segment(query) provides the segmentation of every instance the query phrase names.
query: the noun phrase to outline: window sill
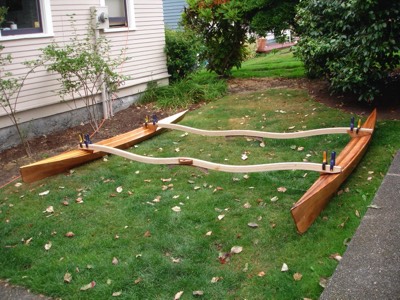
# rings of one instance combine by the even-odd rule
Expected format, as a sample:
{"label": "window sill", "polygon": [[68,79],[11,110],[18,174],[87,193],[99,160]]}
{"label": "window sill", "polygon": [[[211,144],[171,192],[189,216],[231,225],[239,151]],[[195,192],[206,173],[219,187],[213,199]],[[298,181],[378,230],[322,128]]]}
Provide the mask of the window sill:
{"label": "window sill", "polygon": [[116,28],[112,28],[104,29],[102,30],[106,33],[114,32],[118,32],[135,31],[136,29],[136,27],[120,27]]}
{"label": "window sill", "polygon": [[36,33],[34,34],[25,34],[6,36],[1,36],[0,34],[0,41],[17,40],[25,39],[38,38],[45,38],[54,37],[54,34],[52,33]]}

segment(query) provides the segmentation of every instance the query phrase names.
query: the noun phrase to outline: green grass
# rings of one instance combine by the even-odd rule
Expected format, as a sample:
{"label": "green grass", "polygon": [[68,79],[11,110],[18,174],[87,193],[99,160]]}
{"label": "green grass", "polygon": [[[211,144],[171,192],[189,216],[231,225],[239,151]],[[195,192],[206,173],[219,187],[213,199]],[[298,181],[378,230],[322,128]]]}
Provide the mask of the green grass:
{"label": "green grass", "polygon": [[294,57],[292,52],[288,49],[277,51],[273,51],[267,54],[260,54],[255,58],[247,61],[242,64],[242,68],[238,69],[233,69],[233,76],[241,78],[262,77],[273,77],[296,78],[302,77],[305,75],[304,66],[302,62],[298,59]]}
{"label": "green grass", "polygon": [[[112,293],[122,291],[120,299],[171,299],[179,291],[185,291],[181,299],[190,299],[193,291],[204,290],[204,299],[300,299],[304,297],[317,299],[322,291],[319,280],[332,274],[337,264],[329,255],[345,252],[345,241],[352,237],[360,221],[355,212],[363,216],[400,144],[397,138],[400,127],[399,121],[380,122],[366,156],[341,189],[349,191],[333,198],[330,204],[306,234],[298,236],[290,215],[290,208],[317,178],[318,174],[288,171],[250,174],[248,179],[241,174],[230,174],[211,171],[207,173],[194,168],[146,165],[114,157],[91,163],[77,169],[69,176],[61,175],[36,183],[19,187],[10,186],[0,191],[0,277],[29,288],[36,292],[65,299],[112,299]],[[187,115],[181,124],[202,128],[219,129],[252,129],[282,132],[294,125],[296,130],[348,125],[350,115],[311,101],[303,91],[276,89],[257,93],[225,97]],[[160,157],[187,156],[223,163],[244,164],[304,160],[320,162],[322,150],[340,152],[349,139],[345,136],[328,136],[291,140],[265,140],[265,148],[259,147],[259,142],[242,138],[227,139],[185,135],[181,132],[170,131],[130,150],[136,153]],[[144,101],[156,100],[158,106],[180,107],[217,98],[226,93],[226,84],[209,73],[201,72],[168,88],[149,89]],[[259,56],[245,63],[242,69],[233,72],[235,77],[301,77],[305,70],[288,50]],[[218,257],[221,252],[228,252],[233,245],[243,246],[243,252],[233,256],[227,264],[220,264]],[[87,291],[80,291],[80,287],[94,280],[97,286]],[[70,284],[62,282],[66,271],[74,276]],[[42,212],[51,204],[56,211],[52,214]],[[289,271],[282,274],[280,270],[283,263],[288,263]],[[252,229],[246,225],[250,222],[257,222],[260,228]],[[293,280],[294,272],[303,274],[301,281]],[[304,151],[292,151],[292,145],[305,147]],[[240,155],[246,151],[250,159],[243,162]],[[180,206],[182,210],[179,214],[172,211],[173,206]],[[43,248],[50,240],[53,245],[48,252]],[[287,188],[286,193],[278,193],[277,188],[283,186]],[[63,236],[70,231],[76,233],[72,239]],[[84,204],[74,203],[77,197],[83,197]],[[210,283],[213,277],[222,278],[217,283]],[[120,261],[117,265],[111,264],[114,256]],[[274,196],[280,197],[276,203],[269,200]],[[121,193],[115,192],[118,186],[124,187]],[[38,195],[45,190],[51,191],[45,196]],[[244,203],[250,203],[250,208],[243,208]],[[220,222],[216,216],[226,215]],[[159,195],[161,202],[152,202]],[[173,188],[162,188],[171,183]],[[69,206],[61,205],[68,200]],[[257,276],[264,271],[266,276]]]}
{"label": "green grass", "polygon": [[[204,299],[317,299],[323,290],[318,280],[331,276],[338,263],[329,256],[334,253],[343,254],[346,248],[344,241],[352,237],[360,221],[356,211],[362,216],[377,190],[396,150],[400,148],[398,136],[400,121],[379,122],[368,152],[341,189],[349,191],[335,197],[306,234],[298,235],[290,215],[290,208],[317,178],[318,174],[295,171],[287,171],[249,174],[247,179],[241,174],[221,173],[180,166],[172,168],[165,166],[141,164],[113,156],[82,166],[69,175],[60,175],[35,183],[16,187],[12,185],[0,190],[0,278],[8,278],[13,283],[27,287],[35,292],[65,299],[110,299],[113,292],[123,291],[119,299],[172,299],[177,292],[185,291],[181,299],[193,299],[192,291],[204,290]],[[350,115],[312,101],[304,91],[276,89],[250,94],[230,95],[188,114],[180,124],[211,129],[250,129],[270,131],[287,131],[290,125],[299,130],[336,126],[348,126]],[[258,141],[238,138],[203,137],[176,131],[169,131],[130,149],[135,153],[157,157],[188,156],[227,164],[251,164],[287,161],[301,161],[309,154],[309,161],[320,162],[322,150],[341,150],[349,140],[347,136],[326,136],[292,140],[265,140],[266,148],[261,148]],[[218,261],[219,252],[227,252],[235,245],[243,246],[243,252],[232,256],[228,263],[222,264]],[[80,292],[80,287],[94,280],[98,284],[92,289]],[[66,271],[74,276],[69,284],[62,282]],[[246,225],[250,222],[257,222],[260,228],[252,229]],[[50,204],[55,208],[53,214],[43,212]],[[305,151],[293,151],[291,145],[303,146]],[[249,152],[247,161],[241,161],[241,154],[245,151]],[[289,272],[280,272],[283,262],[289,266]],[[299,282],[293,279],[294,272],[304,276]],[[71,230],[76,235],[70,239],[63,235]],[[43,248],[50,240],[53,245],[48,252]],[[173,206],[181,206],[181,213],[172,212]],[[287,187],[286,193],[278,193],[277,187]],[[84,202],[80,205],[74,201],[81,196]],[[114,256],[120,261],[117,265],[111,264]],[[221,277],[217,283],[211,283],[212,277]],[[276,203],[269,200],[274,196],[280,197]],[[115,191],[120,185],[124,189],[120,194]],[[38,195],[45,190],[51,191],[45,196]],[[162,197],[160,202],[152,202],[158,196]],[[28,245],[21,241],[33,238]],[[226,216],[220,221],[216,218],[222,214]],[[62,201],[69,201],[69,206],[62,205]],[[162,189],[169,184],[173,184],[172,188]],[[266,272],[264,277],[257,276],[261,272]],[[250,208],[242,207],[249,202]],[[145,237],[147,231],[152,235]]]}

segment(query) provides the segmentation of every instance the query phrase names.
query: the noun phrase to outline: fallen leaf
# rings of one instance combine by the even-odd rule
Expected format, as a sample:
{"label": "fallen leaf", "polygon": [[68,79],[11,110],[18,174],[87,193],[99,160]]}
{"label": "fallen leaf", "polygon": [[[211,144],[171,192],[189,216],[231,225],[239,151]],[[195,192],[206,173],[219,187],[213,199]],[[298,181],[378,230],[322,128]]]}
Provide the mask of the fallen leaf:
{"label": "fallen leaf", "polygon": [[161,198],[161,196],[157,196],[153,201],[153,202],[158,203],[160,202]]}
{"label": "fallen leaf", "polygon": [[319,281],[319,285],[324,288],[326,288],[326,287],[328,283],[328,279],[323,277],[321,277]]}
{"label": "fallen leaf", "polygon": [[214,193],[218,191],[222,191],[224,189],[221,187],[217,187],[213,190],[213,194]]}
{"label": "fallen leaf", "polygon": [[107,279],[106,283],[108,284],[106,285],[111,285],[112,284],[112,280],[111,279]]}
{"label": "fallen leaf", "polygon": [[334,259],[339,262],[340,260],[341,262],[342,256],[338,253],[333,253],[335,254],[331,254],[330,257],[332,259]]}
{"label": "fallen leaf", "polygon": [[263,142],[261,142],[259,146],[263,148],[265,147],[265,143]]}
{"label": "fallen leaf", "polygon": [[174,296],[174,300],[179,300],[182,295],[184,292],[185,291],[181,291],[175,294],[177,295]]}
{"label": "fallen leaf", "polygon": [[149,183],[153,180],[150,179],[145,179],[144,182]]}
{"label": "fallen leaf", "polygon": [[251,204],[247,202],[242,206],[247,209],[251,208]]}
{"label": "fallen leaf", "polygon": [[67,272],[66,274],[65,272],[64,278],[64,282],[66,283],[70,283],[72,280],[72,274]]}
{"label": "fallen leaf", "polygon": [[119,260],[115,257],[113,257],[112,262],[113,265],[117,265],[119,262]]}
{"label": "fallen leaf", "polygon": [[295,281],[300,281],[302,278],[304,276],[300,273],[295,273],[293,276],[293,277]]}
{"label": "fallen leaf", "polygon": [[372,204],[366,207],[369,207],[367,208],[379,209],[382,208],[377,205],[373,204]]}
{"label": "fallen leaf", "polygon": [[245,267],[241,270],[244,272],[247,272],[248,270],[248,263],[245,263]]}
{"label": "fallen leaf", "polygon": [[39,193],[39,196],[43,196],[49,194],[50,191],[49,190]]}
{"label": "fallen leaf", "polygon": [[257,223],[251,222],[247,224],[250,228],[258,228],[259,225]]}
{"label": "fallen leaf", "polygon": [[297,126],[292,126],[288,127],[289,130],[291,130],[295,128]]}
{"label": "fallen leaf", "polygon": [[246,174],[242,177],[247,180],[248,179],[251,177],[247,174]]}
{"label": "fallen leaf", "polygon": [[97,282],[94,281],[90,282],[91,283],[85,285],[80,288],[81,291],[83,291],[94,288],[96,285],[96,283]]}
{"label": "fallen leaf", "polygon": [[243,251],[243,247],[241,246],[233,246],[231,249],[231,253],[238,254],[242,252]]}
{"label": "fallen leaf", "polygon": [[175,195],[174,194],[173,199],[176,199],[180,197],[180,195]]}
{"label": "fallen leaf", "polygon": [[89,268],[89,270],[94,268],[93,265],[88,264],[86,267],[88,270]]}
{"label": "fallen leaf", "polygon": [[178,258],[171,257],[171,261],[174,263],[179,263],[182,261],[180,260],[182,259]]}
{"label": "fallen leaf", "polygon": [[28,244],[32,241],[33,237],[30,238],[24,242],[25,244],[26,245],[30,245]]}
{"label": "fallen leaf", "polygon": [[373,177],[368,177],[367,180],[370,181],[371,181]]}
{"label": "fallen leaf", "polygon": [[368,174],[374,174],[374,171],[368,171]]}
{"label": "fallen leaf", "polygon": [[139,276],[134,282],[135,285],[140,283],[142,280],[141,276],[140,278]]}
{"label": "fallen leaf", "polygon": [[116,189],[117,194],[118,193],[121,193],[123,190],[122,186],[118,186]]}
{"label": "fallen leaf", "polygon": [[192,295],[193,293],[193,296],[200,296],[204,295],[204,292],[200,290],[196,291],[193,291]]}
{"label": "fallen leaf", "polygon": [[279,198],[276,196],[275,196],[269,200],[272,202],[276,202]]}
{"label": "fallen leaf", "polygon": [[50,240],[47,244],[46,243],[44,247],[46,251],[50,250],[50,249],[52,246],[52,244]]}
{"label": "fallen leaf", "polygon": [[69,237],[70,238],[75,236],[75,235],[71,230],[69,233],[68,231],[65,235],[65,237]]}
{"label": "fallen leaf", "polygon": [[19,182],[15,184],[15,187],[19,187],[22,186],[22,183]]}
{"label": "fallen leaf", "polygon": [[144,234],[144,237],[151,237],[151,235],[150,231],[146,231]]}
{"label": "fallen leaf", "polygon": [[241,157],[242,160],[247,160],[248,158],[248,157],[244,152]]}
{"label": "fallen leaf", "polygon": [[289,147],[293,150],[296,150],[297,148],[297,146],[296,145],[292,145]]}
{"label": "fallen leaf", "polygon": [[219,253],[218,259],[221,264],[227,264],[225,263],[229,262],[231,254],[230,252],[222,253],[223,252]]}
{"label": "fallen leaf", "polygon": [[205,235],[207,236],[211,236],[212,235],[212,231],[208,231]]}
{"label": "fallen leaf", "polygon": [[279,192],[283,192],[283,193],[287,191],[288,190],[284,187],[281,187],[277,188],[278,193]]}
{"label": "fallen leaf", "polygon": [[304,147],[299,147],[298,146],[297,151],[303,151],[304,149]]}
{"label": "fallen leaf", "polygon": [[219,221],[220,220],[221,220],[226,216],[222,214],[217,217]]}
{"label": "fallen leaf", "polygon": [[259,272],[257,275],[258,277],[262,277],[266,275],[267,274],[263,271]]}
{"label": "fallen leaf", "polygon": [[50,213],[54,213],[54,207],[53,206],[49,206],[49,208],[48,206],[44,212]]}
{"label": "fallen leaf", "polygon": [[83,203],[83,199],[80,197],[79,197],[74,201],[79,204]]}
{"label": "fallen leaf", "polygon": [[69,202],[65,200],[66,201],[64,201],[61,203],[65,206],[68,206],[69,204]]}
{"label": "fallen leaf", "polygon": [[180,152],[180,148],[176,148],[175,151],[176,152]]}
{"label": "fallen leaf", "polygon": [[168,179],[161,178],[161,181],[164,182],[169,182],[173,179],[171,178],[166,178]]}
{"label": "fallen leaf", "polygon": [[287,272],[289,269],[287,264],[285,263],[284,262],[281,268],[281,272]]}
{"label": "fallen leaf", "polygon": [[360,218],[360,214],[358,210],[357,211],[356,209],[355,214],[358,218]]}
{"label": "fallen leaf", "polygon": [[181,212],[181,208],[179,206],[175,206],[171,209],[175,212]]}
{"label": "fallen leaf", "polygon": [[224,278],[222,277],[214,277],[211,279],[211,283],[215,283],[222,280]]}
{"label": "fallen leaf", "polygon": [[117,297],[121,295],[122,293],[122,291],[117,291],[119,292],[113,292],[112,295],[113,297]]}

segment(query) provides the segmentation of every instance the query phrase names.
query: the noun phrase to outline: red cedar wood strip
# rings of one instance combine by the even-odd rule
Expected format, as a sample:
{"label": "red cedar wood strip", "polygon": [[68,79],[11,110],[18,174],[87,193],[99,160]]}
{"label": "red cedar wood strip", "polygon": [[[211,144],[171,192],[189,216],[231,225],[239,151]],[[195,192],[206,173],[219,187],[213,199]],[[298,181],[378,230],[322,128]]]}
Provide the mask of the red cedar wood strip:
{"label": "red cedar wood strip", "polygon": [[[290,210],[298,232],[303,233],[307,231],[308,229],[328,203],[331,198],[337,191],[340,186],[355,168],[365,153],[368,145],[373,135],[367,135],[369,136],[353,137],[339,155],[336,160],[336,164],[342,167],[342,173],[330,175],[321,174],[317,180],[301,198]],[[376,109],[374,109],[362,127],[374,129],[376,121]]]}
{"label": "red cedar wood strip", "polygon": [[[102,157],[106,155],[106,153],[99,152],[93,153],[83,150],[77,149],[62,153],[53,157],[36,162],[32,164],[20,167],[21,176],[24,182],[30,183],[47,177],[66,172],[75,167]],[[131,131],[99,142],[98,144],[123,149],[128,148],[140,142],[158,134],[165,130],[158,128],[154,130],[143,128],[138,128]],[[187,111],[187,110],[161,120],[164,122],[177,122],[183,118]]]}

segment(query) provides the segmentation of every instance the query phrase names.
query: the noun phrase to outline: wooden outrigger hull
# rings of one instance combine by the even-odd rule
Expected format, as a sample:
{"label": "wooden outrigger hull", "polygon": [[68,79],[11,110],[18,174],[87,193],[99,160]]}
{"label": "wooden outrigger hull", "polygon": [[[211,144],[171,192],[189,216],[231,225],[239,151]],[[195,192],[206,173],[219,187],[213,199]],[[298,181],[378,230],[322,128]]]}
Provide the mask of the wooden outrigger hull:
{"label": "wooden outrigger hull", "polygon": [[[337,157],[336,161],[336,165],[342,167],[342,172],[337,174],[329,174],[331,175],[322,174],[302,197],[291,209],[291,214],[299,233],[304,233],[311,225],[328,203],[332,196],[336,193],[340,186],[355,168],[365,153],[373,134],[357,137],[353,137]],[[365,122],[362,127],[374,129],[376,121],[376,110],[374,110]]]}
{"label": "wooden outrigger hull", "polygon": [[[21,177],[24,182],[30,183],[41,179],[68,171],[73,168],[104,156],[108,153],[100,152],[92,153],[81,149],[77,149],[62,153],[53,157],[39,161],[29,165],[24,166],[20,168]],[[164,128],[157,128],[155,131],[153,127],[149,126],[149,128],[138,128],[123,134],[98,142],[97,144],[120,149],[126,149],[142,141],[150,138],[164,131]],[[171,123],[180,121],[188,111],[184,111],[161,120],[160,121],[167,123]]]}

